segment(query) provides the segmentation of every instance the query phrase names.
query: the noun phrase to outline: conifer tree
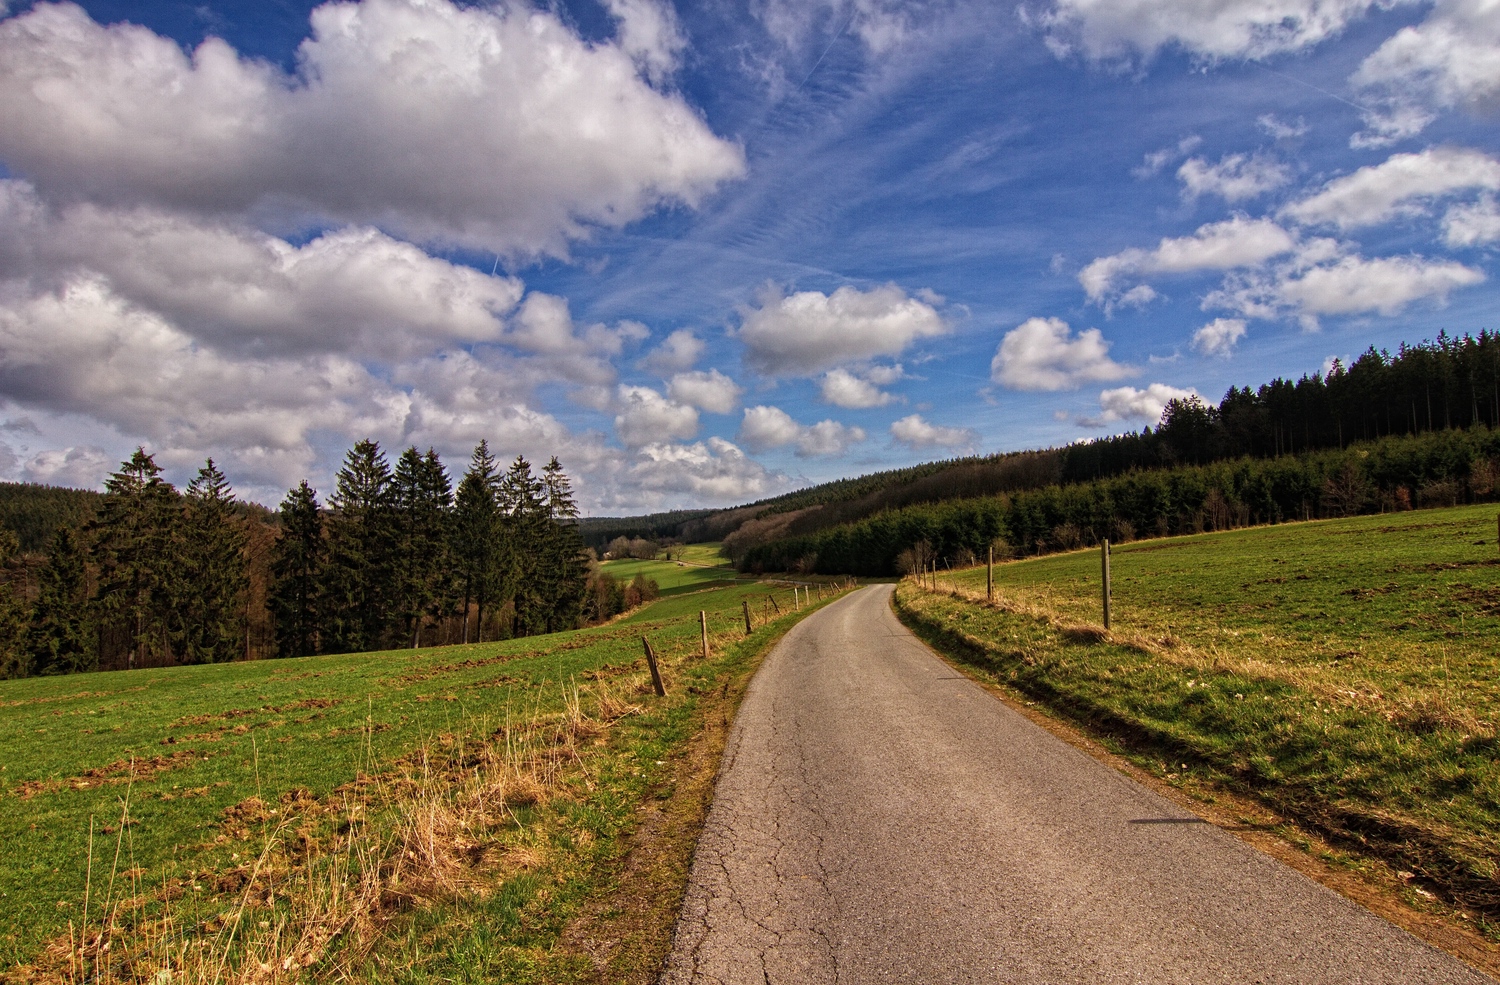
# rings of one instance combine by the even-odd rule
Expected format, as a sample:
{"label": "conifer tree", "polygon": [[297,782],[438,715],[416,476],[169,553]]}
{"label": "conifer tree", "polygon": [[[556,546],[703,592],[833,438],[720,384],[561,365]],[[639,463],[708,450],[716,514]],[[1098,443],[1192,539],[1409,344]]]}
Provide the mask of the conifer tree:
{"label": "conifer tree", "polygon": [[424,457],[412,445],[401,455],[392,478],[394,508],[398,514],[397,581],[397,609],[401,617],[405,639],[414,647],[419,644],[422,621],[435,611],[443,594],[447,565],[448,529],[453,502],[450,480],[436,452],[430,448]]}
{"label": "conifer tree", "polygon": [[270,563],[272,582],[268,600],[274,624],[276,654],[280,657],[311,655],[318,652],[322,601],[321,586],[324,579],[327,553],[322,518],[314,489],[305,480],[288,492],[279,509],[281,532],[274,546]]}
{"label": "conifer tree", "polygon": [[453,526],[453,552],[457,559],[463,594],[462,611],[464,621],[463,642],[469,642],[469,610],[471,603],[477,603],[478,626],[475,635],[476,641],[482,641],[483,616],[499,575],[497,558],[501,534],[497,503],[498,474],[495,460],[490,453],[486,441],[482,440],[474,450],[469,467],[459,484]]}
{"label": "conifer tree", "polygon": [[550,522],[545,484],[532,473],[531,464],[518,454],[502,482],[502,512],[506,519],[506,541],[513,559],[508,587],[515,611],[515,633],[518,637],[547,631],[550,603],[545,577]]}
{"label": "conifer tree", "polygon": [[173,531],[178,517],[178,497],[172,486],[160,477],[161,470],[144,448],[140,448],[106,480],[106,495],[93,526],[93,555],[100,569],[96,601],[101,619],[115,629],[115,637],[125,645],[128,667],[146,666],[154,658],[163,664],[172,658],[170,635],[179,563]]}
{"label": "conifer tree", "polygon": [[395,580],[396,515],[392,505],[391,469],[377,442],[366,439],[356,444],[346,455],[345,464],[338,474],[328,525],[329,549],[324,589],[327,605],[323,626],[325,652],[354,652],[379,648],[392,641],[400,627],[399,613],[394,612]]}
{"label": "conifer tree", "polygon": [[226,478],[210,457],[189,485],[183,500],[180,553],[182,562],[176,618],[180,626],[180,657],[187,663],[209,663],[230,660],[243,653],[244,615],[242,601],[248,583],[245,558],[246,534],[243,523],[234,511],[235,496]]}
{"label": "conifer tree", "polygon": [[89,611],[86,571],[83,551],[72,527],[64,525],[57,528],[53,538],[49,557],[39,576],[39,592],[26,639],[33,674],[64,674],[94,670],[98,664],[97,636]]}
{"label": "conifer tree", "polygon": [[542,482],[545,492],[548,524],[546,530],[546,549],[541,558],[544,570],[540,574],[548,604],[547,631],[552,632],[575,628],[582,614],[588,575],[588,564],[577,528],[578,509],[573,499],[570,483],[555,455],[543,469]]}

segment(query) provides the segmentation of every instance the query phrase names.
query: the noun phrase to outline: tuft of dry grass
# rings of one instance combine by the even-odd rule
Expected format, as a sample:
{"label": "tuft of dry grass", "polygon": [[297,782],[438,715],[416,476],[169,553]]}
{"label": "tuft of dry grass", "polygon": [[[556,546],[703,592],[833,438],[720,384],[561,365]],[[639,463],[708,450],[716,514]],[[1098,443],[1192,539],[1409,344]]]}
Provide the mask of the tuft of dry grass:
{"label": "tuft of dry grass", "polygon": [[[320,800],[304,790],[288,791],[274,807],[254,795],[224,811],[220,837],[260,841],[255,858],[205,881],[147,887],[131,858],[129,792],[123,798],[107,858],[96,856],[90,839],[88,892],[68,937],[53,940],[20,980],[46,985],[276,985],[303,980],[310,968],[321,977],[344,978],[378,939],[381,928],[395,913],[440,900],[485,893],[504,873],[534,870],[546,861],[545,847],[527,842],[517,812],[553,799],[580,765],[578,743],[598,740],[615,721],[639,711],[601,679],[588,688],[565,684],[562,713],[533,713],[490,731],[478,743],[440,734],[381,770],[370,763],[358,779]],[[234,892],[230,906],[208,913],[194,898],[205,889]]]}

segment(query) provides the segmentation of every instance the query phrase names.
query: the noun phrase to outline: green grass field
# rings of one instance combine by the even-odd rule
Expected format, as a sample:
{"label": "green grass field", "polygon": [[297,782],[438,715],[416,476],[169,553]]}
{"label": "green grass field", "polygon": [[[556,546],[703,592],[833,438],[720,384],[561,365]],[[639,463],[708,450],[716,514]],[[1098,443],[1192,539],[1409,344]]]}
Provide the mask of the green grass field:
{"label": "green grass field", "polygon": [[[754,656],[796,620],[790,613],[762,624],[766,586],[747,584],[665,598],[607,626],[548,636],[475,645],[0,682],[0,974],[15,980],[61,980],[69,926],[96,921],[107,897],[125,940],[170,910],[176,926],[224,936],[229,912],[259,898],[258,919],[239,932],[240,944],[279,954],[268,938],[297,925],[298,866],[313,858],[385,852],[363,870],[384,886],[363,916],[377,942],[340,956],[339,941],[356,935],[348,920],[332,941],[304,948],[313,980],[338,971],[364,981],[591,981],[591,961],[562,942],[565,929],[609,885],[644,803],[653,801],[695,731],[694,711],[702,698],[751,666]],[[389,899],[402,860],[389,857],[424,811],[449,818],[447,872],[418,903]],[[649,693],[641,635],[652,639],[670,686],[666,700]],[[714,657],[700,658],[698,610],[708,611]],[[754,636],[744,636],[740,603],[749,599],[758,619]]]}
{"label": "green grass field", "polygon": [[[619,581],[628,582],[641,575],[656,581],[663,595],[672,595],[736,581],[738,575],[732,567],[705,566],[725,562],[717,556],[717,545],[691,545],[684,549],[687,560],[699,562],[680,564],[676,561],[628,559],[606,561],[601,564],[601,569]],[[712,548],[713,552],[699,549],[704,546]]]}
{"label": "green grass field", "polygon": [[1139,762],[1176,782],[1251,794],[1290,819],[1356,853],[1383,859],[1404,875],[1413,903],[1441,895],[1481,922],[1500,922],[1500,741],[1500,569],[1495,506],[1477,506],[1268,527],[1119,545],[1112,554],[1112,634],[1100,632],[1100,558],[1097,549],[1009,563],[996,567],[998,606],[984,605],[985,568],[938,576],[938,593],[902,583],[897,610],[936,646],[1098,734],[1110,736]]}
{"label": "green grass field", "polygon": [[674,552],[679,559],[694,564],[715,566],[732,569],[733,565],[721,552],[722,544],[718,542],[708,542],[696,544],[690,544],[675,548]]}

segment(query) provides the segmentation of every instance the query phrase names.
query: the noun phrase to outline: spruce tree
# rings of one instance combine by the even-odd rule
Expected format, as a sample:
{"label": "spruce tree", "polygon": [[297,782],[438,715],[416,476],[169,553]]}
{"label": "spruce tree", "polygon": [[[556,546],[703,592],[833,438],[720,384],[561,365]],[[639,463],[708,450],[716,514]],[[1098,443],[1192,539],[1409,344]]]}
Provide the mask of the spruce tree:
{"label": "spruce tree", "polygon": [[324,586],[326,601],[323,639],[325,652],[355,652],[380,648],[395,640],[400,627],[399,613],[394,612],[395,580],[396,515],[392,505],[391,469],[377,442],[366,439],[356,444],[346,455],[345,464],[338,474],[329,520],[329,553]]}
{"label": "spruce tree", "polygon": [[189,485],[184,497],[180,547],[182,562],[177,615],[181,628],[181,658],[188,663],[210,663],[231,660],[244,653],[244,595],[248,584],[245,551],[247,537],[243,522],[234,512],[235,496],[226,478],[210,458]]}
{"label": "spruce tree", "polygon": [[397,576],[397,610],[402,621],[405,639],[414,647],[420,643],[420,632],[424,619],[436,610],[444,591],[444,577],[447,567],[448,527],[453,500],[450,480],[436,452],[430,448],[424,457],[412,445],[398,459],[392,482],[394,507],[398,515]]}
{"label": "spruce tree", "polygon": [[473,452],[469,467],[459,484],[453,521],[453,552],[458,562],[458,570],[462,588],[463,642],[469,642],[469,610],[471,603],[477,603],[478,626],[474,635],[476,641],[482,641],[483,616],[499,574],[497,561],[500,533],[497,499],[498,474],[495,461],[488,449],[487,442],[482,440]]}
{"label": "spruce tree", "polygon": [[322,600],[321,586],[324,580],[327,554],[322,517],[315,491],[304,479],[297,487],[289,491],[279,508],[281,531],[272,551],[270,566],[272,582],[268,599],[274,625],[276,655],[284,658],[318,653]]}
{"label": "spruce tree", "polygon": [[33,674],[64,674],[94,670],[98,664],[97,636],[89,610],[86,570],[83,551],[73,528],[65,525],[58,528],[52,539],[50,556],[39,577],[39,592],[26,639]]}
{"label": "spruce tree", "polygon": [[547,601],[547,631],[552,632],[575,628],[582,615],[588,576],[588,563],[577,527],[578,509],[573,499],[570,483],[555,455],[543,469],[542,482],[545,492],[548,523],[545,532],[546,549],[542,556],[543,569],[541,576]]}
{"label": "spruce tree", "polygon": [[519,636],[532,635],[547,631],[550,605],[549,587],[545,582],[550,522],[545,484],[532,473],[530,463],[518,455],[502,482],[502,501],[507,535],[505,539],[513,562],[508,586],[515,611],[515,634]]}
{"label": "spruce tree", "polygon": [[106,480],[106,495],[93,526],[93,557],[99,568],[99,583],[96,601],[101,620],[113,630],[111,635],[125,649],[127,668],[171,661],[173,655],[170,636],[174,621],[173,606],[177,593],[176,579],[180,571],[176,533],[178,497],[172,486],[160,477],[161,469],[144,449],[140,448]]}

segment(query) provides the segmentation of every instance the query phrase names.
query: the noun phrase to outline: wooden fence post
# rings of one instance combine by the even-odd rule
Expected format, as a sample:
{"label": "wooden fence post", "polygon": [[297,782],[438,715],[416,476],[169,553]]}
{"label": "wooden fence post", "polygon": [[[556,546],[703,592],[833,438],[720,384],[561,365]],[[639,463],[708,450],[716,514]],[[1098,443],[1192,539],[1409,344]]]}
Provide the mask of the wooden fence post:
{"label": "wooden fence post", "polygon": [[702,646],[702,654],[705,659],[709,658],[710,654],[706,611],[700,610],[700,622]]}
{"label": "wooden fence post", "polygon": [[654,690],[657,695],[663,697],[667,694],[660,674],[656,656],[648,639],[643,635],[642,639]]}
{"label": "wooden fence post", "polygon": [[753,631],[751,616],[748,603],[748,599],[744,599],[742,602],[744,617],[746,636],[750,635]]}
{"label": "wooden fence post", "polygon": [[1110,542],[1106,537],[1102,542],[1101,548],[1103,623],[1106,630],[1110,629],[1111,621],[1111,613],[1110,609],[1111,597]]}
{"label": "wooden fence post", "polygon": [[988,549],[987,568],[987,602],[993,603],[994,597],[993,574],[994,549],[992,543]]}

